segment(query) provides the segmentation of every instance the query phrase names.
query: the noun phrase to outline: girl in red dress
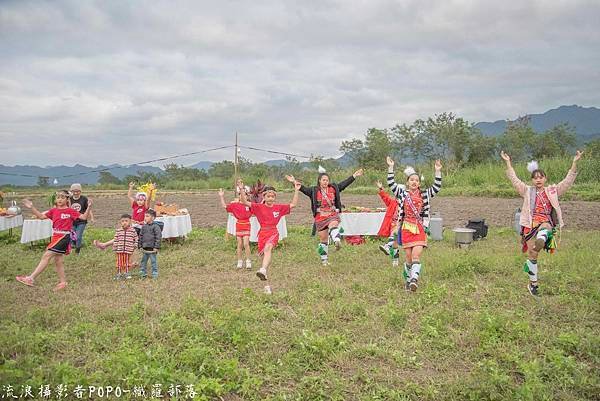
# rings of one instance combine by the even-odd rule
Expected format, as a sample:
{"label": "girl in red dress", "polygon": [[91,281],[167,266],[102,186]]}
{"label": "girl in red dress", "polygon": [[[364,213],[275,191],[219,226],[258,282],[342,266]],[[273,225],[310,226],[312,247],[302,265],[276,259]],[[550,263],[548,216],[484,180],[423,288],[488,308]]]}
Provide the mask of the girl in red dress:
{"label": "girl in red dress", "polygon": [[35,270],[29,276],[17,276],[16,280],[28,286],[33,287],[35,278],[42,273],[51,261],[54,260],[59,279],[59,283],[55,286],[54,291],[63,290],[67,285],[64,269],[64,256],[70,253],[71,245],[71,241],[74,234],[73,229],[73,223],[78,219],[86,221],[91,212],[92,200],[88,198],[88,207],[86,211],[81,214],[69,206],[69,199],[70,193],[66,190],[62,190],[56,193],[55,207],[43,213],[37,210],[29,199],[23,200],[23,205],[27,208],[31,209],[34,215],[40,219],[51,219],[53,232],[50,243],[47,248]]}
{"label": "girl in red dress", "polygon": [[[252,266],[250,257],[251,253],[250,246],[250,233],[251,229],[250,222],[250,218],[252,214],[249,207],[241,203],[238,198],[234,199],[231,203],[227,204],[224,199],[224,192],[221,188],[218,193],[222,207],[224,208],[236,218],[236,229],[237,247],[236,251],[237,255],[237,268],[240,269],[243,267],[243,262],[242,255],[245,250],[246,262],[246,268],[250,270]],[[238,185],[237,189],[246,192],[242,180],[237,180]]]}
{"label": "girl in red dress", "polygon": [[[279,236],[277,226],[281,218],[290,213],[293,208],[297,205],[298,199],[298,195],[301,184],[296,182],[293,198],[290,204],[275,204],[276,195],[276,190],[272,187],[265,187],[263,193],[264,194],[263,203],[257,203],[249,202],[243,187],[240,192],[240,203],[250,207],[250,211],[255,215],[260,225],[260,229],[258,235],[258,252],[262,259],[261,267],[256,274],[263,281],[268,281],[267,269],[270,265],[272,258],[272,250],[278,244]],[[268,283],[265,287],[265,293],[269,294],[273,293],[271,287]]]}

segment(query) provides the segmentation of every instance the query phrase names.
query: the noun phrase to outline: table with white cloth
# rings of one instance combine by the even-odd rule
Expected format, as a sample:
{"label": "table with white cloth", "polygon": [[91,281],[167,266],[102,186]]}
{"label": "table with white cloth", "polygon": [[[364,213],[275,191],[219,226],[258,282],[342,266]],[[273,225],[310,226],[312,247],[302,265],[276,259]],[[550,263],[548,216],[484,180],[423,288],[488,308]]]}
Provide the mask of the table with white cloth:
{"label": "table with white cloth", "polygon": [[49,219],[27,219],[23,221],[22,233],[20,242],[23,244],[30,243],[34,241],[50,238],[52,235],[52,221]]}
{"label": "table with white cloth", "polygon": [[368,235],[375,236],[377,235],[385,217],[385,212],[363,212],[359,213],[345,212],[340,214],[341,223],[340,227],[344,229],[342,235],[346,236],[353,235]]}
{"label": "table with white cloth", "polygon": [[12,228],[15,228],[23,225],[23,217],[20,213],[19,215],[9,216],[0,216],[0,231],[10,230],[11,236],[12,234]]}
{"label": "table with white cloth", "polygon": [[184,215],[168,216],[161,216],[156,218],[156,221],[160,221],[164,223],[164,226],[162,230],[162,238],[169,238],[184,237],[192,231],[192,227],[191,218],[189,214]]}
{"label": "table with white cloth", "polygon": [[[260,228],[260,224],[255,216],[252,216],[250,219],[251,230],[250,237],[250,242],[258,242],[258,232]],[[229,214],[227,222],[227,233],[234,236],[236,235],[236,225],[237,219],[231,214]],[[277,228],[279,235],[279,239],[281,240],[287,237],[287,229],[286,220],[283,216],[278,223]]]}

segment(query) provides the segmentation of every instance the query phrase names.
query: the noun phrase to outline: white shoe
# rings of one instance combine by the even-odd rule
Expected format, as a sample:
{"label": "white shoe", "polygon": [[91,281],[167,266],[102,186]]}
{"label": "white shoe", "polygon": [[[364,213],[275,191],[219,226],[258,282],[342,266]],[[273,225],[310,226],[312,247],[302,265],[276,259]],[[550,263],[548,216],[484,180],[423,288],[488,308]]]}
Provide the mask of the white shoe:
{"label": "white shoe", "polygon": [[237,268],[240,269],[243,267],[243,260],[238,260],[237,263]]}
{"label": "white shoe", "polygon": [[389,256],[390,250],[389,245],[385,244],[381,244],[383,245],[379,245],[379,248],[384,254]]}
{"label": "white shoe", "polygon": [[392,266],[394,267],[398,267],[399,265],[399,260],[397,259],[393,259],[392,262]]}
{"label": "white shoe", "polygon": [[246,262],[246,267],[247,269],[251,269],[252,268],[252,264],[250,259],[247,259]]}
{"label": "white shoe", "polygon": [[264,287],[264,293],[271,296],[272,292],[271,286],[268,285]]}
{"label": "white shoe", "polygon": [[322,266],[328,266],[330,265],[328,261],[328,259],[324,259],[320,262],[322,262]]}
{"label": "white shoe", "polygon": [[266,268],[262,267],[256,273],[260,280],[265,281],[267,280],[267,272]]}

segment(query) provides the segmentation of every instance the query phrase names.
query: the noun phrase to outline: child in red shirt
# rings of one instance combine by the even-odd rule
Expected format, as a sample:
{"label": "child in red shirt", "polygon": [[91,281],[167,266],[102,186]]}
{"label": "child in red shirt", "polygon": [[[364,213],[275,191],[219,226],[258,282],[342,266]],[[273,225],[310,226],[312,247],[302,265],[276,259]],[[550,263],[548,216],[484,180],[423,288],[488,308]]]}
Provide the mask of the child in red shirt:
{"label": "child in red shirt", "polygon": [[[219,193],[220,201],[223,208],[237,219],[236,224],[236,229],[237,247],[236,251],[238,260],[237,264],[237,268],[240,269],[243,267],[242,253],[245,249],[246,259],[246,268],[249,269],[252,267],[250,257],[251,252],[250,247],[250,218],[252,214],[249,206],[244,205],[237,199],[233,200],[230,204],[226,204],[224,197],[224,190],[220,188]],[[243,182],[240,188],[243,188]],[[239,179],[238,182],[242,182]]]}
{"label": "child in red shirt", "polygon": [[[265,187],[263,192],[264,199],[262,204],[249,202],[244,191],[240,192],[240,203],[250,207],[250,211],[255,215],[261,227],[258,234],[258,251],[262,258],[262,263],[261,267],[256,274],[262,281],[267,281],[267,269],[271,262],[273,248],[278,244],[279,236],[277,226],[281,218],[290,213],[293,208],[297,205],[299,191],[301,183],[294,183],[295,190],[291,204],[275,204],[276,192],[273,187]],[[265,293],[270,294],[272,293],[271,287],[268,283],[265,287]]]}
{"label": "child in red shirt", "polygon": [[392,266],[397,267],[399,264],[399,252],[397,239],[398,229],[399,206],[398,201],[396,198],[390,195],[384,190],[381,182],[377,180],[378,193],[386,207],[386,212],[381,226],[378,232],[378,236],[384,237],[388,237],[388,242],[378,247],[387,255],[392,256]]}
{"label": "child in red shirt", "polygon": [[131,203],[132,211],[132,224],[138,233],[139,235],[139,229],[144,223],[144,219],[146,211],[150,208],[150,200],[152,196],[152,192],[154,191],[154,186],[151,187],[151,191],[149,195],[144,192],[138,192],[134,197],[132,196],[135,183],[131,182],[129,184],[128,197]]}
{"label": "child in red shirt", "polygon": [[53,232],[50,243],[35,270],[29,276],[17,276],[16,280],[28,286],[34,287],[34,279],[43,272],[52,259],[54,259],[58,276],[60,281],[55,287],[55,291],[61,290],[65,288],[67,284],[64,269],[64,256],[70,253],[73,223],[78,219],[86,221],[91,211],[92,201],[88,198],[88,209],[82,214],[68,206],[69,192],[64,189],[56,193],[55,207],[43,213],[39,212],[28,198],[23,201],[23,205],[27,208],[31,209],[34,215],[40,219],[52,219],[52,224]]}

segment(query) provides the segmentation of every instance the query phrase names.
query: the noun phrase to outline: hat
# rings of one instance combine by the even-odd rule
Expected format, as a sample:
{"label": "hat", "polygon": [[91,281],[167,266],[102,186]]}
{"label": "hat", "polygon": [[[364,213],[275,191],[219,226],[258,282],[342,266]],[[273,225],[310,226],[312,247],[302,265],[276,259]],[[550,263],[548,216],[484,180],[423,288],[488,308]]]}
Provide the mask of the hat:
{"label": "hat", "polygon": [[80,183],[74,183],[70,186],[70,190],[72,191],[76,190],[81,191],[82,189],[82,187]]}

